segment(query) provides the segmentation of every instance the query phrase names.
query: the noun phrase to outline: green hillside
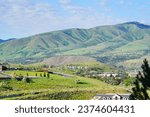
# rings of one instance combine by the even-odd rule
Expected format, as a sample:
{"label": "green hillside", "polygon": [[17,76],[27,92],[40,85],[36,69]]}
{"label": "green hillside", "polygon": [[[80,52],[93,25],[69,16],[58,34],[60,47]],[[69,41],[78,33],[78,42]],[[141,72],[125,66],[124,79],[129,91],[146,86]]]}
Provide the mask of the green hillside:
{"label": "green hillside", "polygon": [[41,61],[45,58],[47,58],[60,55],[74,55],[78,56],[80,55],[93,57],[100,61],[105,63],[114,64],[120,66],[125,64],[122,64],[126,61],[136,59],[140,59],[140,61],[143,56],[149,56],[150,44],[150,26],[146,25],[136,22],[130,22],[121,24],[116,25],[106,26],[101,26],[93,28],[87,29],[70,29],[50,32],[36,35],[24,38],[13,40],[6,42],[0,44],[0,60],[6,60],[11,62],[22,63],[31,63],[39,61]]}
{"label": "green hillside", "polygon": [[[21,81],[12,80],[8,81],[0,81],[0,91],[1,91],[0,95],[0,99],[19,100],[41,100],[39,99],[46,100],[86,100],[92,99],[95,95],[99,93],[103,94],[112,93],[119,93],[123,94],[129,92],[126,90],[128,89],[123,86],[115,86],[104,83],[99,80],[87,78],[76,76],[68,78],[62,76],[50,74],[50,78],[43,78],[45,77],[40,78],[36,78],[32,79],[32,82],[28,83]],[[17,75],[18,74],[22,73],[22,75],[26,75],[26,73],[29,73],[29,75],[35,74],[35,72],[23,71],[15,71]],[[8,71],[5,73],[9,74],[13,74],[15,72],[13,71]],[[76,83],[77,80],[81,81],[79,82],[81,83]],[[39,77],[39,72],[38,75]]]}

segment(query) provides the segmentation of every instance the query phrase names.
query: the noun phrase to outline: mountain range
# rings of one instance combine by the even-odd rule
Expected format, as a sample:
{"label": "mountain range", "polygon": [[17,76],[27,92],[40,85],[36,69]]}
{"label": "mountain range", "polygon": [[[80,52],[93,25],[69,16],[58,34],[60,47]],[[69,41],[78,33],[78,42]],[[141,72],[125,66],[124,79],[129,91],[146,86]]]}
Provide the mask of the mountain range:
{"label": "mountain range", "polygon": [[119,67],[132,68],[140,67],[139,66],[144,58],[150,59],[150,26],[137,22],[128,22],[125,23],[114,25],[98,26],[93,28],[87,29],[81,29],[77,28],[54,31],[27,37],[19,39],[11,40],[4,42],[0,43],[0,60],[4,60],[12,62],[21,63],[26,63],[42,61],[43,59],[58,56],[87,56],[92,57],[104,63],[115,65]]}
{"label": "mountain range", "polygon": [[11,38],[9,39],[5,39],[7,40],[1,39],[0,38],[0,43],[6,42],[9,41],[17,39],[15,38]]}

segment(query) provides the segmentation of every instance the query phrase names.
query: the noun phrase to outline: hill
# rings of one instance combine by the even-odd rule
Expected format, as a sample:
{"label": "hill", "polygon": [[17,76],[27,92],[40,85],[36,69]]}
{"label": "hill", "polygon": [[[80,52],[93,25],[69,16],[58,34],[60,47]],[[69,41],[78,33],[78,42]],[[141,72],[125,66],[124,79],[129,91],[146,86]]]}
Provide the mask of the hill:
{"label": "hill", "polygon": [[[126,90],[128,89],[123,86],[115,86],[104,83],[102,81],[95,79],[93,79],[82,77],[77,76],[66,78],[62,76],[58,75],[50,74],[50,78],[40,77],[41,72],[37,73],[37,75],[41,78],[33,78],[31,83],[22,82],[22,81],[11,80],[11,82],[9,81],[5,81],[0,82],[2,84],[3,84],[0,88],[1,93],[0,94],[0,99],[7,100],[5,99],[14,100],[80,100],[87,100],[91,99],[97,94],[102,93],[100,94],[105,94],[114,92],[115,93],[119,93],[123,94],[129,92]],[[31,75],[36,73],[37,72],[21,71],[15,71],[16,73],[18,72],[18,74],[22,73],[26,76],[27,72],[28,73]],[[15,72],[13,71],[7,71],[6,73],[11,75],[12,74]],[[77,80],[81,82],[78,83],[76,82]]]}
{"label": "hill", "polygon": [[0,39],[0,43],[4,42],[4,40]]}
{"label": "hill", "polygon": [[1,43],[9,41],[17,39],[15,38],[11,38],[9,39],[5,39],[7,40],[0,39],[0,43]]}
{"label": "hill", "polygon": [[119,66],[126,66],[124,63],[129,60],[138,59],[142,60],[141,59],[145,56],[145,57],[149,56],[150,44],[150,26],[148,25],[142,24],[138,22],[129,22],[121,24],[104,26],[100,26],[88,29],[80,29],[76,28],[50,32],[36,35],[24,38],[14,40],[6,42],[0,44],[0,59],[9,61],[14,62],[24,63],[35,62],[40,61],[46,58],[63,55],[88,56],[93,57],[102,62]]}
{"label": "hill", "polygon": [[62,65],[75,64],[79,63],[92,62],[96,62],[96,59],[90,57],[82,56],[55,56],[57,57],[52,57],[44,60],[42,63],[48,65],[52,65],[57,66]]}

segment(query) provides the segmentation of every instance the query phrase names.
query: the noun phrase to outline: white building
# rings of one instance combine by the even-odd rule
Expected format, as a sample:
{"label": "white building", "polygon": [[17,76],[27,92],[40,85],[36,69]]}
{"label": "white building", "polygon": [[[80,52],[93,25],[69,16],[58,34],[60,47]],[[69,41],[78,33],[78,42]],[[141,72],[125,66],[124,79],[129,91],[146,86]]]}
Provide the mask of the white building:
{"label": "white building", "polygon": [[94,97],[92,100],[129,100],[130,99],[130,95],[132,94],[98,94],[95,96]]}
{"label": "white building", "polygon": [[0,65],[0,70],[1,72],[3,67],[1,63]]}

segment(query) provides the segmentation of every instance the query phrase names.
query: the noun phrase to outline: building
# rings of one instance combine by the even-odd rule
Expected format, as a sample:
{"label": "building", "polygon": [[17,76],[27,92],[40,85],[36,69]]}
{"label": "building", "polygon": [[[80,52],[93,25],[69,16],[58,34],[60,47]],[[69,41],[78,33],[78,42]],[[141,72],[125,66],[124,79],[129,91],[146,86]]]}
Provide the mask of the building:
{"label": "building", "polygon": [[2,64],[0,64],[0,71],[6,70],[8,68]]}
{"label": "building", "polygon": [[0,64],[0,71],[2,71],[2,64]]}
{"label": "building", "polygon": [[96,94],[98,95],[94,96],[93,100],[129,100],[130,98],[130,94]]}

